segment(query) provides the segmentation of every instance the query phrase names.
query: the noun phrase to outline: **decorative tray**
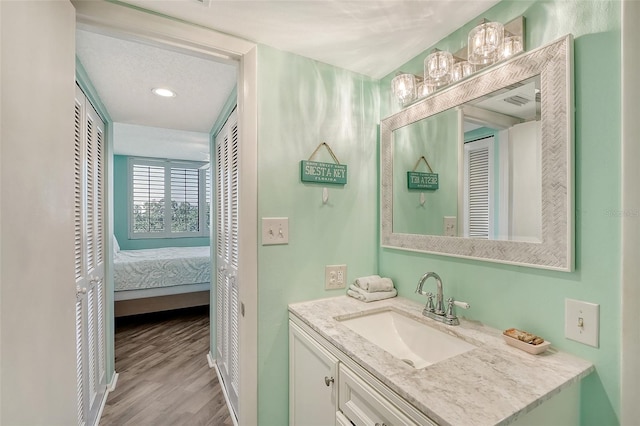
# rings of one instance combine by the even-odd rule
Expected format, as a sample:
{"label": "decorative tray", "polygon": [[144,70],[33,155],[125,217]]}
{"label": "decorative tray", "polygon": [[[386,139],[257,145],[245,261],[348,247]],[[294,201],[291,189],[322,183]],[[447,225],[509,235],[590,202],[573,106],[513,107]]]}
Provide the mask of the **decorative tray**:
{"label": "decorative tray", "polygon": [[512,346],[527,352],[534,355],[539,354],[547,350],[551,344],[549,341],[545,341],[537,345],[534,345],[508,336],[503,334],[503,337],[506,343]]}

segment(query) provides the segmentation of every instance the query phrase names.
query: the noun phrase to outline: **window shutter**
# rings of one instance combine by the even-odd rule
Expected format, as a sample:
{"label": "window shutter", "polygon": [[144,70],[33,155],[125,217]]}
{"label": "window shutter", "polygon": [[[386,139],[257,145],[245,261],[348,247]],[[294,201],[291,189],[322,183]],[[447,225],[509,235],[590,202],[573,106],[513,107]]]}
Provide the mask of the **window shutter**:
{"label": "window shutter", "polygon": [[164,167],[138,164],[134,164],[132,175],[133,199],[133,233],[143,233],[164,232],[165,228],[164,223],[164,206],[165,194]]}
{"label": "window shutter", "polygon": [[171,226],[172,232],[199,232],[199,169],[189,168],[171,168]]}

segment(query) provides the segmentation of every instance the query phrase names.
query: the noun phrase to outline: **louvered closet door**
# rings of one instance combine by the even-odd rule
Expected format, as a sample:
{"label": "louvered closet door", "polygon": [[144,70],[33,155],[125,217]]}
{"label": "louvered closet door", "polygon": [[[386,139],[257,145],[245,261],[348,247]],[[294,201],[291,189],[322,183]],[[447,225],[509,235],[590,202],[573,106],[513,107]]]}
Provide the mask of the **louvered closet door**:
{"label": "louvered closet door", "polygon": [[102,399],[106,391],[105,326],[105,288],[104,279],[105,263],[104,238],[104,124],[79,88],[76,88],[75,119],[74,173],[75,183],[74,207],[75,223],[75,272],[77,292],[76,297],[76,317],[78,424],[93,425],[95,422]]}
{"label": "louvered closet door", "polygon": [[237,278],[239,265],[238,247],[239,199],[239,145],[237,115],[234,111],[216,138],[216,182],[215,186],[216,196],[216,243],[217,263],[216,284],[217,306],[217,363],[233,409],[237,414],[238,402],[239,370],[238,356],[239,352],[239,283]]}
{"label": "louvered closet door", "polygon": [[465,184],[464,199],[464,237],[486,239],[493,235],[493,210],[492,205],[493,199],[492,195],[493,175],[493,151],[494,137],[489,137],[466,143],[464,147]]}

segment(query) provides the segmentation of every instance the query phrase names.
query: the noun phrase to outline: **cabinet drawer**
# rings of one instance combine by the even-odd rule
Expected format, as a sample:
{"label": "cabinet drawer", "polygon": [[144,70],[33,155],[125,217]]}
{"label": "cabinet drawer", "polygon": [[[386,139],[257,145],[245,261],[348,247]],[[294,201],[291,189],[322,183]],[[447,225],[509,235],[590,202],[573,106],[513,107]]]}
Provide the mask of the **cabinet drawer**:
{"label": "cabinet drawer", "polygon": [[349,420],[357,426],[412,426],[418,425],[405,415],[389,401],[383,396],[361,379],[353,372],[342,364],[339,365],[339,408]]}

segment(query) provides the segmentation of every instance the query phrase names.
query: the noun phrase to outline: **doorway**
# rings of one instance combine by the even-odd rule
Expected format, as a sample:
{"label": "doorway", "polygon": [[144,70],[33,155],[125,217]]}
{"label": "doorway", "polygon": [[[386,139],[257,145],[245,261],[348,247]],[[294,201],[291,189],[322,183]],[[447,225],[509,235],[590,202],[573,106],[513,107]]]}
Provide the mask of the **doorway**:
{"label": "doorway", "polygon": [[[256,392],[257,384],[257,367],[256,363],[257,343],[256,301],[257,263],[255,250],[257,239],[255,228],[257,221],[256,197],[258,184],[255,180],[257,160],[257,133],[256,70],[257,52],[254,44],[198,27],[116,4],[97,2],[76,2],[78,28],[108,35],[116,35],[131,40],[142,41],[146,44],[165,47],[170,50],[183,50],[198,56],[237,61],[239,65],[238,112],[241,124],[239,131],[242,137],[242,147],[240,155],[242,191],[241,203],[243,210],[239,218],[241,227],[245,229],[239,254],[243,267],[238,276],[244,284],[238,295],[245,308],[245,313],[239,320],[240,326],[239,343],[242,348],[239,361],[240,367],[238,417],[242,423],[255,423],[257,416]],[[107,356],[111,364],[107,369],[112,376],[115,372],[113,366],[113,322],[107,332],[110,346]],[[107,302],[108,308],[113,302],[113,287],[111,287]],[[114,231],[113,215],[109,220],[108,232]],[[113,270],[109,268],[107,281],[113,283]],[[210,347],[209,359],[214,359],[215,348]],[[109,204],[113,203],[113,188],[110,188]],[[215,311],[215,300],[211,300],[212,311]],[[211,333],[215,335],[215,328],[211,326]],[[110,140],[109,149],[114,149]],[[212,335],[211,342],[216,342]],[[108,247],[114,243],[108,242]]]}

